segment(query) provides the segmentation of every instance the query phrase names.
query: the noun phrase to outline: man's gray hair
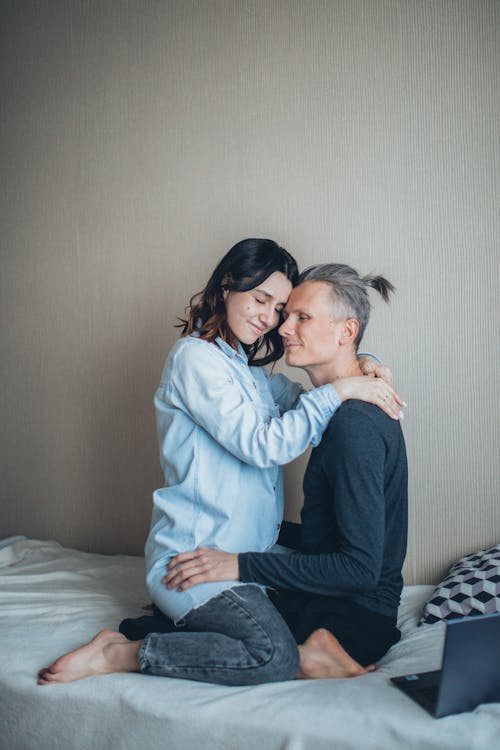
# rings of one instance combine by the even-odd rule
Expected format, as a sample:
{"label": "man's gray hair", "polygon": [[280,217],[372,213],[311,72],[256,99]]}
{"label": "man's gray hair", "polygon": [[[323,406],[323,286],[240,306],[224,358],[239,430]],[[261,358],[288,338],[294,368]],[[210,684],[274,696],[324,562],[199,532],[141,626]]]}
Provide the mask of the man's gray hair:
{"label": "man's gray hair", "polygon": [[336,319],[344,319],[353,318],[359,321],[359,331],[354,343],[356,350],[361,341],[369,319],[371,306],[367,290],[369,287],[375,289],[382,297],[385,302],[389,302],[389,294],[395,292],[395,288],[385,277],[369,275],[361,277],[355,269],[345,264],[330,263],[314,265],[304,270],[299,277],[298,284],[308,281],[319,281],[326,282],[331,285]]}

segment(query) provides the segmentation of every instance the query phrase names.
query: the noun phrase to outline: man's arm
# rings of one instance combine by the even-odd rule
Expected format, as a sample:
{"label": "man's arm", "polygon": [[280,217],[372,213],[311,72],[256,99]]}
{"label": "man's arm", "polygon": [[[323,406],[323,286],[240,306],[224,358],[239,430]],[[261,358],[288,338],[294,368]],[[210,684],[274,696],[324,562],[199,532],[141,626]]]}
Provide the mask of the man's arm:
{"label": "man's arm", "polygon": [[[336,596],[373,589],[378,583],[383,559],[385,514],[384,476],[385,443],[379,427],[366,410],[351,402],[349,408],[345,408],[338,413],[324,437],[321,447],[321,471],[325,493],[324,504],[335,503],[335,513],[339,537],[336,551],[307,554],[244,553],[237,555],[206,549],[180,555],[172,561],[167,578],[172,588],[180,584],[182,589],[204,581],[238,579],[247,582],[256,582],[278,588]],[[313,515],[319,510],[309,506],[307,497],[303,515],[307,529],[314,529],[317,522]]]}
{"label": "man's arm", "polygon": [[277,543],[283,547],[293,550],[299,550],[300,546],[300,538],[301,524],[284,520],[281,525]]}
{"label": "man's arm", "polygon": [[[320,447],[322,453],[320,470],[325,494],[323,503],[331,508],[334,503],[338,539],[330,541],[336,545],[336,550],[310,554],[277,555],[270,553],[243,553],[238,556],[240,581],[252,581],[279,588],[333,596],[374,589],[379,581],[384,551],[385,510],[384,481],[385,442],[377,424],[371,417],[366,407],[351,403],[349,408],[344,407],[332,421]],[[304,529],[309,547],[314,548],[315,541],[324,550],[328,540],[311,538],[312,533],[318,535],[324,533],[323,518],[317,516],[323,509],[318,507],[317,494],[314,503],[309,503],[306,497],[303,513]]]}

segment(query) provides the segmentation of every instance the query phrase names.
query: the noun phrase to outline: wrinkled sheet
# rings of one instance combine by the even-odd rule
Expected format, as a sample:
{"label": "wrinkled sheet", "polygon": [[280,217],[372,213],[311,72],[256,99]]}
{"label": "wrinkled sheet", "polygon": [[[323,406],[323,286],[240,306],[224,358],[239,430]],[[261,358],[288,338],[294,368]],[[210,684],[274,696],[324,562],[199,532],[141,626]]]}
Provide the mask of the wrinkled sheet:
{"label": "wrinkled sheet", "polygon": [[63,653],[86,642],[101,628],[116,628],[120,619],[142,615],[141,607],[149,601],[144,586],[144,561],[140,557],[90,554],[64,548],[55,542],[13,538],[0,545],[0,749],[5,750],[112,750],[197,750],[393,750],[489,750],[500,747],[500,704],[482,705],[472,712],[436,720],[389,683],[389,676],[436,669],[440,667],[444,630],[443,624],[416,627],[419,615],[432,586],[405,586],[399,618],[404,638],[381,660],[375,673],[353,679],[301,681],[233,688],[138,674],[117,674],[94,677],[69,684],[41,687],[36,684],[37,671]]}

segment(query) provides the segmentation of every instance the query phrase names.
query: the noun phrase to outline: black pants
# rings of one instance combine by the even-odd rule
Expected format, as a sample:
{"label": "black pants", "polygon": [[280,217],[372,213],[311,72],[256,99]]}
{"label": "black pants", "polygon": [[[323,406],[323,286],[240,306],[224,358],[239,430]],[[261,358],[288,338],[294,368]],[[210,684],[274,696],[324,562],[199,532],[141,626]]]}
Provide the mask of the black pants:
{"label": "black pants", "polygon": [[338,598],[284,591],[278,592],[270,592],[270,598],[288,625],[298,643],[302,644],[315,629],[324,628],[330,631],[338,640],[351,657],[365,667],[381,659],[391,646],[400,640],[401,635],[396,626],[396,619],[376,613],[361,606],[346,598]]}

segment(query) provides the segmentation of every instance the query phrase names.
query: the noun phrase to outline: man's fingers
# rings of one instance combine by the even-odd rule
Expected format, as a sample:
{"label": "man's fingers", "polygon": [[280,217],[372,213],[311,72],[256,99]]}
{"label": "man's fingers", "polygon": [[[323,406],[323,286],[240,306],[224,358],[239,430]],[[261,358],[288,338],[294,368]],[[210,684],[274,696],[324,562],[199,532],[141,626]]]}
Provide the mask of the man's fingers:
{"label": "man's fingers", "polygon": [[195,575],[184,581],[178,586],[178,591],[183,591],[187,589],[196,584],[206,582],[206,576],[199,574],[201,575]]}
{"label": "man's fingers", "polygon": [[203,576],[204,580],[208,580],[211,569],[211,564],[207,561],[203,561],[199,559],[195,559],[182,563],[171,569],[167,575],[162,579],[162,583],[166,584],[168,588],[174,588],[178,587],[183,583],[188,580],[192,581],[195,576]]}
{"label": "man's fingers", "polygon": [[199,569],[199,562],[195,560],[181,563],[174,567],[170,569],[166,576],[161,581],[168,584],[174,584],[185,577],[190,575],[195,570]]}
{"label": "man's fingers", "polygon": [[180,564],[198,558],[204,554],[208,548],[204,547],[200,547],[195,550],[186,551],[178,554],[170,560],[167,566],[168,569],[175,567]]}

